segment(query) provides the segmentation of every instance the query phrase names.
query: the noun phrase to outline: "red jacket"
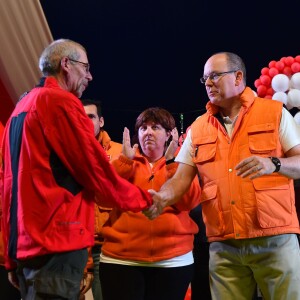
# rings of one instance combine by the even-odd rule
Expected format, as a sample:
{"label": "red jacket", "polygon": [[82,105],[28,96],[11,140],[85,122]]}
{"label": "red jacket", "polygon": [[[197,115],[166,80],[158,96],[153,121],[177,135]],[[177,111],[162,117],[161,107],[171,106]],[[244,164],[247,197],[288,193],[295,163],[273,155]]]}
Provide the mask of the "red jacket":
{"label": "red jacket", "polygon": [[109,162],[105,152],[94,137],[92,125],[85,113],[81,102],[72,94],[60,88],[55,78],[47,77],[40,85],[29,92],[17,105],[6,125],[3,142],[3,198],[2,202],[3,216],[2,221],[6,263],[7,268],[15,267],[14,259],[26,259],[45,254],[81,249],[94,244],[94,207],[95,191],[97,192],[102,205],[127,210],[140,211],[153,203],[150,194],[130,184],[125,180],[119,177]]}
{"label": "red jacket", "polygon": [[[172,206],[166,207],[161,215],[153,220],[148,220],[142,213],[124,212],[114,208],[111,213],[108,222],[104,225],[102,233],[104,237],[104,243],[102,247],[102,252],[106,255],[115,258],[127,260],[133,260],[149,262],[153,262],[173,258],[187,253],[193,249],[194,234],[198,232],[198,227],[189,216],[189,211],[200,203],[200,187],[198,178],[195,178],[189,190],[181,200]],[[120,175],[143,189],[150,189],[159,190],[165,181],[174,175],[178,165],[177,163],[165,164],[165,158],[163,157],[155,163],[152,169],[145,157],[138,155],[132,160],[122,156],[112,162]]]}
{"label": "red jacket", "polygon": [[[1,228],[2,210],[1,204],[2,200],[1,191],[0,193],[0,265],[4,265],[4,251],[2,233]],[[0,121],[0,146],[1,144],[2,139],[4,128],[4,127]],[[0,191],[2,190],[2,173],[0,169]],[[1,169],[2,163],[2,150],[0,147],[0,167]]]}

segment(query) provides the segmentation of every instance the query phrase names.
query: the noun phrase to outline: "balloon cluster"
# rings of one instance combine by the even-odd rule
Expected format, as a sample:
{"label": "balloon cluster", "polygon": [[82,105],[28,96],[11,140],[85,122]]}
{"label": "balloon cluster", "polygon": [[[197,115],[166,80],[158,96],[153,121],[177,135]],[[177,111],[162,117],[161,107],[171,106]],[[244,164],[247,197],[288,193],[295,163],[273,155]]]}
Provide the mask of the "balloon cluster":
{"label": "balloon cluster", "polygon": [[[284,103],[287,109],[291,109],[295,107],[300,108],[300,54],[294,58],[293,56],[283,57],[278,61],[273,60],[269,62],[268,67],[261,68],[261,75],[259,79],[255,80],[254,85],[257,90],[257,94],[259,97],[272,99],[280,101]],[[300,112],[297,112],[294,117],[298,125],[300,125]]]}

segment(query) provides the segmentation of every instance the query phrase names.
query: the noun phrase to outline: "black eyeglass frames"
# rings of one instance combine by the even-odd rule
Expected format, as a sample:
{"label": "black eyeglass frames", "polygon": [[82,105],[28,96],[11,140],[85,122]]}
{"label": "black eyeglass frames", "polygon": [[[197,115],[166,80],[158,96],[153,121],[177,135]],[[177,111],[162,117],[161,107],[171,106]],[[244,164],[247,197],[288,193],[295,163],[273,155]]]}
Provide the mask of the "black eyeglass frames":
{"label": "black eyeglass frames", "polygon": [[73,62],[82,64],[85,68],[87,74],[90,70],[90,64],[89,63],[85,63],[71,58],[69,56],[68,59]]}
{"label": "black eyeglass frames", "polygon": [[239,70],[231,70],[229,71],[222,72],[216,73],[214,72],[209,75],[201,77],[200,80],[201,83],[204,84],[206,83],[207,79],[209,79],[213,82],[217,81],[219,78],[220,77],[227,74],[236,72],[237,71]]}

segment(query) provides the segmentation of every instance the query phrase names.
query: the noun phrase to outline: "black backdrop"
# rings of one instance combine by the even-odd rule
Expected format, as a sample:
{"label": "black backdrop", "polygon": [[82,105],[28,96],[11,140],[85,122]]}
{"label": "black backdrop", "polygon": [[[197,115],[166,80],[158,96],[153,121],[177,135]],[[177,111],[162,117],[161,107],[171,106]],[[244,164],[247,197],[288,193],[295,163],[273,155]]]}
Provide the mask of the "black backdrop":
{"label": "black backdrop", "polygon": [[80,42],[87,48],[92,74],[94,79],[83,96],[102,100],[104,109],[105,127],[114,140],[121,142],[123,127],[126,126],[132,130],[136,118],[141,111],[151,106],[161,106],[172,112],[177,121],[180,130],[180,113],[183,113],[184,131],[196,117],[203,113],[207,99],[204,87],[199,81],[206,59],[216,51],[231,51],[237,53],[244,59],[247,69],[248,85],[254,89],[254,80],[260,76],[260,70],[272,60],[278,60],[284,56],[295,56],[300,54],[299,41],[299,20],[300,2],[287,0],[278,3],[267,1],[218,1],[196,0],[80,0],[40,0],[54,38],[69,38]]}

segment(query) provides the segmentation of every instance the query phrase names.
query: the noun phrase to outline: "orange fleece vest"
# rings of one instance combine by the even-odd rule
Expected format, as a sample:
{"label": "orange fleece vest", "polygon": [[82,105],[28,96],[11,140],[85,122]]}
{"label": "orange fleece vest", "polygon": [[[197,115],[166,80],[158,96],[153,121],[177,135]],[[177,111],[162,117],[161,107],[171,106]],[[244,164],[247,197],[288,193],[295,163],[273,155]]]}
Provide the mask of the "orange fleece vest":
{"label": "orange fleece vest", "polygon": [[242,178],[236,175],[235,166],[242,160],[253,155],[258,155],[264,157],[274,156],[279,157],[284,157],[278,134],[282,110],[282,104],[278,101],[256,98],[254,99],[254,95],[250,88],[246,88],[241,97],[242,106],[236,123],[231,138],[227,135],[226,131],[214,115],[217,111],[217,107],[208,102],[207,106],[208,112],[196,120],[192,125],[192,141],[194,152],[194,162],[198,169],[203,187],[201,200],[207,236],[210,242],[228,239],[237,239],[250,238],[288,233],[300,233],[298,220],[296,212],[293,180],[276,173],[266,175],[256,179]]}

